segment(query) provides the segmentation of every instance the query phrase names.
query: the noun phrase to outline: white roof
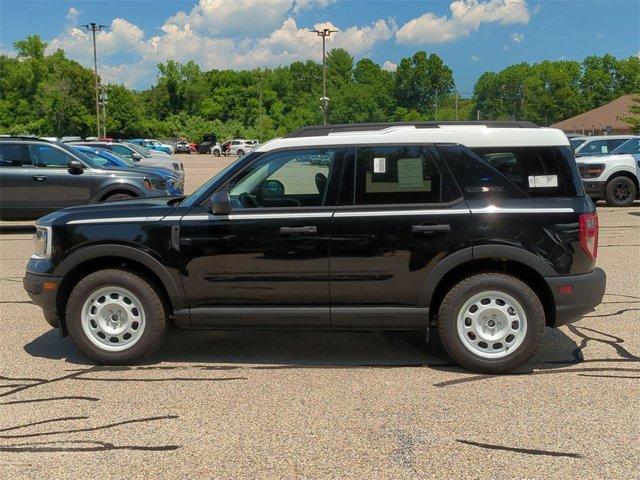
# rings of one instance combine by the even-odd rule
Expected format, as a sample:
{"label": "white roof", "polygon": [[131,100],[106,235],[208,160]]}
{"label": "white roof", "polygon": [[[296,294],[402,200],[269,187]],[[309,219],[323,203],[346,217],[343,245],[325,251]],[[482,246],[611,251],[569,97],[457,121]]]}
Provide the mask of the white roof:
{"label": "white roof", "polygon": [[282,148],[339,145],[393,144],[408,143],[456,143],[471,147],[545,146],[570,146],[569,141],[562,130],[550,128],[494,128],[483,125],[443,125],[436,128],[419,128],[411,126],[392,126],[379,130],[333,132],[323,136],[295,137],[277,138],[265,143],[254,151],[264,152]]}

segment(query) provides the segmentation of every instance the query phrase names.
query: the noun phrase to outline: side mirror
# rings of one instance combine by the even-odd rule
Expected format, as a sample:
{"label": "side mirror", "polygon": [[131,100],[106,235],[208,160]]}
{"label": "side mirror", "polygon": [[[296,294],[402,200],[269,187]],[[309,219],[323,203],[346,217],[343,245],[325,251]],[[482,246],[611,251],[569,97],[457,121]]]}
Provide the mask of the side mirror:
{"label": "side mirror", "polygon": [[208,207],[210,212],[216,215],[226,215],[230,214],[232,210],[231,205],[231,200],[229,195],[227,191],[221,191],[217,192],[210,198]]}
{"label": "side mirror", "polygon": [[68,169],[69,173],[74,174],[79,174],[83,172],[84,168],[83,164],[80,161],[76,160],[70,160],[68,164]]}
{"label": "side mirror", "polygon": [[141,155],[137,153],[133,153],[132,156],[133,161],[138,162],[142,159]]}

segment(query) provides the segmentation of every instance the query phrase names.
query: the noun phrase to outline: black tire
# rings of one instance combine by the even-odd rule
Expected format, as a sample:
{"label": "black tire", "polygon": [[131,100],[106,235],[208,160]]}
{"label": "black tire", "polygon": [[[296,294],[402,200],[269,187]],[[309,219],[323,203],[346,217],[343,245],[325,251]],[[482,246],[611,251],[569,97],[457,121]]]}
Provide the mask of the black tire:
{"label": "black tire", "polygon": [[[452,287],[446,295],[440,306],[437,319],[439,336],[444,347],[449,354],[459,365],[474,372],[494,374],[508,373],[525,363],[537,350],[544,336],[545,320],[544,309],[538,297],[530,287],[520,280],[512,276],[500,273],[483,273],[468,277]],[[526,332],[519,346],[513,351],[500,358],[486,358],[475,353],[464,343],[458,331],[458,315],[465,303],[474,296],[489,291],[495,291],[507,294],[519,302],[526,316]]]}
{"label": "black tire", "polygon": [[[90,274],[77,283],[69,297],[66,308],[66,324],[70,337],[77,348],[85,355],[98,364],[105,364],[118,365],[136,363],[148,357],[160,346],[165,336],[167,321],[165,308],[152,283],[142,276],[123,270],[115,269],[99,270]],[[96,290],[108,286],[114,286],[126,289],[135,295],[141,302],[145,319],[145,326],[137,341],[127,349],[119,351],[111,351],[100,348],[93,343],[82,327],[82,310],[85,303]]]}
{"label": "black tire", "polygon": [[614,207],[626,207],[631,205],[635,199],[637,194],[637,189],[633,180],[625,176],[618,176],[609,180],[605,188],[605,199],[607,206]]}
{"label": "black tire", "polygon": [[110,195],[103,199],[103,202],[109,202],[123,200],[131,199],[137,197],[134,195],[129,193],[121,192],[122,193],[117,193]]}
{"label": "black tire", "polygon": [[237,152],[237,156],[240,157],[244,156],[245,153],[244,150],[240,149]]}
{"label": "black tire", "polygon": [[213,154],[215,157],[219,157],[220,156],[220,152],[219,150],[215,150],[214,149]]}

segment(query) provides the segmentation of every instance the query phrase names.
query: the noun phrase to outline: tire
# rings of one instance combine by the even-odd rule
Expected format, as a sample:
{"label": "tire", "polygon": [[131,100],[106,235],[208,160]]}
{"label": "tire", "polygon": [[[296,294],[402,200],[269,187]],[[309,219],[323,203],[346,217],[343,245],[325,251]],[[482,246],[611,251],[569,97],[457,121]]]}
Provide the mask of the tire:
{"label": "tire", "polygon": [[237,151],[237,156],[240,157],[244,156],[245,153],[244,150],[241,149]]}
{"label": "tire", "polygon": [[[441,341],[447,352],[459,365],[474,372],[494,374],[508,373],[525,363],[537,350],[544,336],[545,320],[544,310],[539,298],[528,285],[516,278],[502,273],[484,273],[471,276],[454,285],[445,296],[439,309],[437,325]],[[488,305],[483,303],[489,299]]]}
{"label": "tire", "polygon": [[626,207],[631,205],[635,199],[637,194],[637,189],[635,183],[629,178],[625,176],[618,176],[609,180],[605,188],[605,199],[607,206],[614,207]]}
{"label": "tire", "polygon": [[136,198],[136,196],[132,194],[126,193],[122,192],[124,193],[118,193],[107,196],[103,201],[103,202],[107,202],[123,200],[129,199]]}
{"label": "tire", "polygon": [[124,365],[139,362],[153,353],[161,344],[166,333],[167,316],[162,300],[157,294],[153,285],[142,276],[121,269],[108,269],[91,273],[76,284],[69,297],[66,309],[66,325],[72,341],[81,352],[98,364]]}
{"label": "tire", "polygon": [[212,150],[214,151],[212,152],[214,156],[219,157],[220,155],[220,150],[214,149],[216,150]]}

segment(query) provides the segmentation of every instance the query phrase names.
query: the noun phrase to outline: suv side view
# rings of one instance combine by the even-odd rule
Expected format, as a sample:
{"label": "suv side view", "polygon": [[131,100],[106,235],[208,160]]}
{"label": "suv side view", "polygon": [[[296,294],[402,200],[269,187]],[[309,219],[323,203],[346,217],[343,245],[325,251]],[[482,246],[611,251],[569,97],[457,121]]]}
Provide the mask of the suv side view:
{"label": "suv side view", "polygon": [[170,322],[183,329],[222,328],[302,328],[348,330],[435,330],[452,359],[470,370],[495,373],[512,371],[531,357],[543,339],[544,329],[575,321],[602,301],[606,274],[596,267],[598,219],[593,202],[585,194],[567,138],[561,131],[522,122],[466,123],[421,122],[409,124],[369,124],[308,127],[262,145],[230,165],[188,197],[147,202],[126,201],[106,209],[73,208],[40,219],[23,286],[51,324],[70,336],[77,348],[97,363],[126,364],[146,358],[160,345]]}
{"label": "suv side view", "polygon": [[66,207],[138,197],[167,196],[167,180],[154,172],[103,168],[81,152],[77,152],[65,144],[32,138],[0,137],[0,217],[4,220],[31,220]]}

